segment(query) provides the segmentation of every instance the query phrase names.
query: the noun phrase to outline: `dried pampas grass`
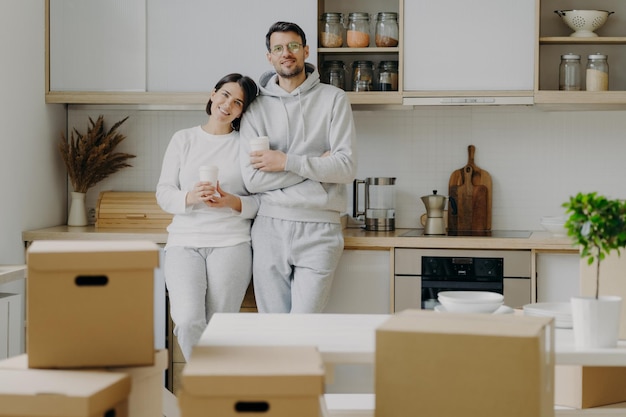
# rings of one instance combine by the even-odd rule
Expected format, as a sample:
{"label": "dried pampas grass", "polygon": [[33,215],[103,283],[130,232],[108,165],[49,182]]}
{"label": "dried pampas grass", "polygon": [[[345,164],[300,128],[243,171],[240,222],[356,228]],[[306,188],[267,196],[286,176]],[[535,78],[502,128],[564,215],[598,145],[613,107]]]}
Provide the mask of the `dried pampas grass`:
{"label": "dried pampas grass", "polygon": [[128,119],[128,116],[114,124],[107,132],[104,127],[104,118],[101,114],[95,122],[89,117],[90,124],[85,135],[74,128],[68,141],[63,133],[59,145],[59,149],[68,172],[69,177],[75,192],[86,193],[88,189],[122,168],[131,167],[126,161],[136,156],[126,153],[114,152],[117,145],[127,137],[115,131]]}

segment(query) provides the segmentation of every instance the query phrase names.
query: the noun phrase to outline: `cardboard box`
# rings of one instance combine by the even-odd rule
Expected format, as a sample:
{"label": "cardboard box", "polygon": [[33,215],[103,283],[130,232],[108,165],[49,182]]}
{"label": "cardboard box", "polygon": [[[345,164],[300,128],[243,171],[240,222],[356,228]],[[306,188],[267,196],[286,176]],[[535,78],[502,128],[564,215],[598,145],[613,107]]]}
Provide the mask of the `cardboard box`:
{"label": "cardboard box", "polygon": [[27,282],[27,351],[30,368],[67,368],[123,366],[148,366],[154,364],[154,271],[159,263],[158,245],[148,241],[34,241],[27,250],[28,277]]}
{"label": "cardboard box", "polygon": [[[614,252],[608,256],[601,262],[601,266],[599,290],[599,295],[610,295],[619,296],[626,301],[626,279],[624,279],[624,272],[626,269],[626,253],[621,256]],[[586,296],[595,296],[596,286],[596,263],[587,264],[587,258],[581,258],[580,263],[580,281],[581,295]],[[620,317],[619,339],[626,339],[626,304],[623,300]]]}
{"label": "cardboard box", "polygon": [[181,375],[182,385],[178,395],[181,417],[239,417],[247,415],[262,415],[266,417],[319,417],[320,409],[320,398],[323,393],[324,371],[322,360],[316,347],[295,346],[196,346]]}
{"label": "cardboard box", "polygon": [[555,370],[555,404],[575,408],[582,409],[618,403],[626,401],[626,367],[600,367],[573,365],[556,365]]}
{"label": "cardboard box", "polygon": [[[119,367],[75,370],[75,372],[84,371],[90,372],[95,371],[121,373],[128,375],[131,380],[131,386],[130,393],[128,397],[128,412],[130,417],[151,417],[163,415],[163,401],[158,400],[161,398],[164,384],[164,372],[168,366],[168,350],[159,350],[155,352],[154,366],[126,367]],[[0,361],[0,370],[4,369],[23,370],[28,369],[28,359],[27,354],[22,354]]]}
{"label": "cardboard box", "polygon": [[440,313],[422,310],[406,310],[393,316],[376,330],[376,358],[375,369],[376,417],[404,417],[417,414],[432,417],[554,417],[554,330],[552,318],[502,315]]}
{"label": "cardboard box", "polygon": [[103,417],[113,415],[117,417],[128,417],[128,407],[127,398],[129,394],[131,385],[129,376],[123,373],[30,369],[0,369],[0,416],[13,417],[28,417],[32,416],[43,417]]}

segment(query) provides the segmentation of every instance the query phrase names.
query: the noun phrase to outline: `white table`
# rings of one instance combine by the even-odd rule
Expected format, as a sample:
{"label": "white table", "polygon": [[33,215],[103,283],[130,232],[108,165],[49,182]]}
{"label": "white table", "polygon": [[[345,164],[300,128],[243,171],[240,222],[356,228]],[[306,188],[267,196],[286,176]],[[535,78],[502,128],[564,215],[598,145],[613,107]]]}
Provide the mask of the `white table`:
{"label": "white table", "polygon": [[317,346],[325,363],[358,364],[373,364],[375,348],[375,329],[391,316],[384,314],[269,314],[245,313],[215,313],[211,319],[198,344],[210,346],[239,345],[279,345],[283,346],[306,345]]}
{"label": "white table", "polygon": [[[213,317],[200,339],[199,345],[314,345],[318,347],[324,362],[332,367],[338,364],[367,364],[373,366],[375,358],[375,329],[391,316],[388,315],[330,314],[267,314],[245,313],[217,313]],[[557,364],[600,366],[626,366],[626,341],[620,341],[617,348],[609,349],[579,350],[574,345],[573,331],[569,329],[555,329],[555,359]],[[338,395],[326,394],[329,409],[326,417],[373,417],[373,394]],[[568,409],[564,407],[556,407],[556,416],[582,416],[587,417],[626,416],[626,403],[581,410]]]}

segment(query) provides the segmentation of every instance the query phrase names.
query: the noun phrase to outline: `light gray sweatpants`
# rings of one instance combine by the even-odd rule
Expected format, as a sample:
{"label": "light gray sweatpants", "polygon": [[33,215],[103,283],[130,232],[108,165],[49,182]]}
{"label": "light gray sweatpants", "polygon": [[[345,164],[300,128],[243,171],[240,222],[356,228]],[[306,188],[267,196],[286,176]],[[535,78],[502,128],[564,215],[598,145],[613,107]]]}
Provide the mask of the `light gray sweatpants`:
{"label": "light gray sweatpants", "polygon": [[166,248],[164,264],[164,271],[170,306],[170,314],[175,325],[174,331],[185,359],[189,360],[193,346],[197,344],[211,317],[216,312],[238,312],[251,279],[251,244],[247,242],[231,247],[207,248],[179,247]]}
{"label": "light gray sweatpants", "polygon": [[290,221],[271,218],[257,215],[252,227],[253,263],[253,282],[258,313],[321,313],[327,304],[335,271],[343,251],[344,240],[340,224]]}

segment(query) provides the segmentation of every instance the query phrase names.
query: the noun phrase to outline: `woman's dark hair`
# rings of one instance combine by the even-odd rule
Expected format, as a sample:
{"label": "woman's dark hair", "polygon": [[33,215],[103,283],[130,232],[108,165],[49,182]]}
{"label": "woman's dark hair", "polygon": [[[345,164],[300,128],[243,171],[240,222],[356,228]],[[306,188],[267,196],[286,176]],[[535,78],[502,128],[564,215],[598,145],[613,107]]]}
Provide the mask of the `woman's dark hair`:
{"label": "woman's dark hair", "polygon": [[[256,83],[250,78],[238,73],[232,73],[225,76],[216,83],[214,90],[217,91],[226,83],[237,83],[242,88],[244,95],[244,101],[242,111],[242,115],[245,113],[249,105],[254,101],[258,94],[258,88]],[[233,120],[232,126],[235,131],[239,131],[241,120],[241,116]],[[210,98],[206,106],[206,112],[210,117],[211,111],[212,101]]]}
{"label": "woman's dark hair", "polygon": [[306,36],[304,32],[300,26],[294,23],[288,22],[284,22],[280,21],[273,24],[269,29],[266,35],[266,46],[268,51],[270,51],[270,39],[271,35],[275,32],[293,32],[300,36],[302,41],[302,45],[306,46]]}

